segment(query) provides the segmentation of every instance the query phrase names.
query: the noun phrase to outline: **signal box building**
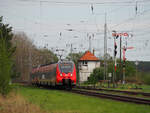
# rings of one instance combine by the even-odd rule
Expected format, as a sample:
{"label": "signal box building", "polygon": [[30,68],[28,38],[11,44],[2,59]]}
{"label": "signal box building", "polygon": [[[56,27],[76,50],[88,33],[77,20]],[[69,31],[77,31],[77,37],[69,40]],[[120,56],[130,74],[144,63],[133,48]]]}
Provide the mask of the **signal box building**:
{"label": "signal box building", "polygon": [[91,51],[86,51],[80,59],[79,58],[78,65],[79,71],[80,83],[81,83],[88,80],[88,78],[95,68],[100,67],[100,61],[94,54],[94,53],[89,52]]}

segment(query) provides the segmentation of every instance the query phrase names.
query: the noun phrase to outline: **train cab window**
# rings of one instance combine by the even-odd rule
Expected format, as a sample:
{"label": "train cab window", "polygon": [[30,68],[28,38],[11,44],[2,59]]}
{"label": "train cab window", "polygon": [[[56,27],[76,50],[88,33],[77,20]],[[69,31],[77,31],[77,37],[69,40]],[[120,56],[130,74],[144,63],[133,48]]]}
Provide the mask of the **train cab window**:
{"label": "train cab window", "polygon": [[69,73],[73,71],[73,63],[67,62],[69,63],[60,63],[59,65],[60,71],[65,73]]}

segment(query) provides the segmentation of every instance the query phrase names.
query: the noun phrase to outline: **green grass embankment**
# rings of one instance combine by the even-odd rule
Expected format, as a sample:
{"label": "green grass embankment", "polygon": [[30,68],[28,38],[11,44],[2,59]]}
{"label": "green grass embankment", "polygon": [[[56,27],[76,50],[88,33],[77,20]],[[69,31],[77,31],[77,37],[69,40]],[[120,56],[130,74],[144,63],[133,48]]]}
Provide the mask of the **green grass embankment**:
{"label": "green grass embankment", "polygon": [[146,105],[139,105],[137,104],[120,102],[106,99],[102,99],[91,97],[75,94],[65,92],[56,90],[40,89],[41,88],[25,87],[19,86],[18,88],[18,92],[26,98],[30,103],[35,104],[39,106],[43,109],[50,112],[51,113],[146,113],[150,112],[150,106]]}

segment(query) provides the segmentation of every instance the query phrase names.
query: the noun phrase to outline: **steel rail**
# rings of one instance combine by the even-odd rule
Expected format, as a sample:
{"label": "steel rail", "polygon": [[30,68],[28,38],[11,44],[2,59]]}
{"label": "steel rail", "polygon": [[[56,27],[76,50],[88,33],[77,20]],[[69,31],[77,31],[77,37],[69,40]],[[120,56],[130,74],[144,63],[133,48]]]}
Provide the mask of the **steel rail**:
{"label": "steel rail", "polygon": [[132,102],[138,104],[145,104],[150,105],[150,100],[141,98],[131,97],[127,96],[123,96],[111,94],[100,93],[88,91],[82,90],[74,89],[70,91],[70,92],[84,95],[97,97],[101,98],[105,98],[115,100],[117,100],[125,102]]}
{"label": "steel rail", "polygon": [[76,86],[76,88],[81,89],[93,90],[97,91],[101,91],[114,92],[123,93],[133,95],[141,95],[145,96],[150,97],[150,93],[139,92],[127,91],[113,90],[100,88],[95,88],[87,86]]}

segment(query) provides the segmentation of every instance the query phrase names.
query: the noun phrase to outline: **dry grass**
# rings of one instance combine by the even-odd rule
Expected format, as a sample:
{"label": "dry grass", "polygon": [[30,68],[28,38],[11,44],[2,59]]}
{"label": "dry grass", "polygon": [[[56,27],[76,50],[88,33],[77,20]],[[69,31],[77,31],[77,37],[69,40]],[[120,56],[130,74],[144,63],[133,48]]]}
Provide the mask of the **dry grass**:
{"label": "dry grass", "polygon": [[22,96],[18,94],[13,92],[13,93],[10,94],[6,97],[4,97],[0,95],[0,113],[46,113],[45,111],[40,109],[41,108],[33,104],[26,101]]}

